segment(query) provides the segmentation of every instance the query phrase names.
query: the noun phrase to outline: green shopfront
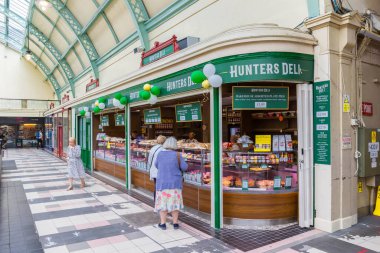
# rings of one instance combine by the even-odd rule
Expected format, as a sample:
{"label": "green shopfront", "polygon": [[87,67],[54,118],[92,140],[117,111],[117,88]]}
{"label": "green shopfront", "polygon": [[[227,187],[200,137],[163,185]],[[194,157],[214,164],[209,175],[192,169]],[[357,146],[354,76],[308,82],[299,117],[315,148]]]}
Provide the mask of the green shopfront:
{"label": "green shopfront", "polygon": [[[124,159],[112,158],[123,171],[118,177],[118,181],[122,180],[126,188],[152,196],[153,186],[147,167],[147,156],[158,135],[173,136],[177,137],[180,152],[188,162],[190,168],[184,175],[184,185],[183,194],[186,211],[209,218],[213,227],[220,228],[224,223],[261,225],[293,222],[298,219],[301,226],[310,226],[310,213],[313,207],[312,193],[313,195],[312,166],[313,152],[312,144],[313,100],[314,60],[313,55],[287,52],[260,52],[219,58],[152,80],[147,80],[140,84],[118,91],[129,99],[125,109],[114,108],[112,102],[108,102],[105,109],[98,113],[92,113],[91,120],[83,120],[83,117],[77,116],[78,138],[85,147],[91,147],[91,152],[82,157],[85,163],[92,167],[94,173],[97,173],[96,162],[91,163],[99,151],[99,135],[109,139],[100,146],[108,153],[126,157]],[[191,74],[197,70],[202,70],[206,63],[212,63],[216,68],[216,73],[223,78],[222,87],[206,89],[192,81]],[[159,87],[161,92],[156,103],[152,105],[141,99],[139,94],[146,83]],[[100,119],[106,115],[111,115],[117,136],[111,136],[113,131],[105,132],[106,127]],[[76,113],[86,106],[92,108],[95,100],[76,106]],[[107,101],[112,101],[116,93],[103,96]],[[191,131],[195,136],[196,142],[188,141]],[[91,143],[84,139],[92,131]],[[120,115],[124,116],[124,123],[120,124]],[[327,118],[323,123],[328,124]]]}

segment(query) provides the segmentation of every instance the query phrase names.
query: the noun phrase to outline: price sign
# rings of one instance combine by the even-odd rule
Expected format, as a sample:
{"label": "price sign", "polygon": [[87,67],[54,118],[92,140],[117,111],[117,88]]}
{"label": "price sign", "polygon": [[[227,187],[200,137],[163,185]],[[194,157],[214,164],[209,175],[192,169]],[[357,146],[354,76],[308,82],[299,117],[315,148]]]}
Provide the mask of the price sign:
{"label": "price sign", "polygon": [[109,126],[109,116],[107,115],[103,116],[101,116],[100,121],[101,121],[101,125],[104,127],[105,126]]}
{"label": "price sign", "polygon": [[144,120],[145,124],[157,124],[161,123],[161,112],[160,108],[151,108],[153,109],[148,109],[144,110]]}
{"label": "price sign", "polygon": [[202,108],[200,102],[195,102],[193,103],[177,105],[176,106],[175,108],[176,112],[176,122],[181,122],[202,121]]}
{"label": "price sign", "polygon": [[115,126],[124,126],[125,124],[124,120],[125,116],[123,112],[122,114],[115,114]]}

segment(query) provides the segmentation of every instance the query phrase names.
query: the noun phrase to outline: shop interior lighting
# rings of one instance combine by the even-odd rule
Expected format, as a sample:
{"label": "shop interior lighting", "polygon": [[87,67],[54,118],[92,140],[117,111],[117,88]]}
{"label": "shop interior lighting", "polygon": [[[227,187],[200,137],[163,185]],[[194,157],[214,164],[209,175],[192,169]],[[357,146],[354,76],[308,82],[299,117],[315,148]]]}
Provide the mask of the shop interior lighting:
{"label": "shop interior lighting", "polygon": [[28,48],[28,50],[26,50],[25,55],[25,59],[29,61],[31,60],[32,54],[31,56],[31,52]]}
{"label": "shop interior lighting", "polygon": [[44,12],[48,10],[48,9],[52,7],[51,3],[49,1],[45,0],[37,0],[37,4],[40,9]]}
{"label": "shop interior lighting", "polygon": [[22,125],[26,126],[36,126],[38,124],[32,123],[27,123]]}

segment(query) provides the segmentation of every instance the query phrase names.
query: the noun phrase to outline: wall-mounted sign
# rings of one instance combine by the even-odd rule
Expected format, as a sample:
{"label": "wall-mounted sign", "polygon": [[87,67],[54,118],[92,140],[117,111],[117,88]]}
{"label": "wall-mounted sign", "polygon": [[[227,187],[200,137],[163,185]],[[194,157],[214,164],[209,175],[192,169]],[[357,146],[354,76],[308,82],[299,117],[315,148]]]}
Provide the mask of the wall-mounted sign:
{"label": "wall-mounted sign", "polygon": [[200,102],[195,102],[193,103],[177,105],[176,105],[175,109],[176,113],[176,121],[179,122],[201,121],[202,121],[202,108]]}
{"label": "wall-mounted sign", "polygon": [[97,79],[93,80],[95,79],[91,79],[89,83],[86,86],[86,92],[90,91],[98,87],[99,87],[99,80]]}
{"label": "wall-mounted sign", "polygon": [[330,81],[323,81],[314,83],[313,92],[314,116],[314,122],[313,120],[314,128],[314,164],[323,164],[327,165],[331,164],[331,144],[330,113]]}
{"label": "wall-mounted sign", "polygon": [[67,102],[71,99],[70,98],[69,94],[65,94],[61,99],[61,102],[62,104]]}
{"label": "wall-mounted sign", "polygon": [[123,113],[119,113],[121,114],[116,114],[114,115],[115,119],[115,126],[124,126],[125,124],[124,120],[125,118],[125,114]]}
{"label": "wall-mounted sign", "polygon": [[367,102],[362,102],[362,115],[365,116],[373,116],[373,103]]}
{"label": "wall-mounted sign", "polygon": [[255,86],[244,86],[240,87],[236,86],[232,88],[233,98],[233,110],[276,110],[280,109],[287,110],[289,107],[289,87],[277,87]]}
{"label": "wall-mounted sign", "polygon": [[101,124],[104,128],[104,126],[109,126],[109,116],[107,115],[103,116],[100,117]]}
{"label": "wall-mounted sign", "polygon": [[350,112],[350,96],[346,94],[344,94],[343,97],[343,112],[347,113]]}
{"label": "wall-mounted sign", "polygon": [[141,60],[141,66],[144,66],[151,63],[168,56],[169,55],[175,52],[179,51],[179,46],[177,42],[177,38],[178,37],[174,36],[169,40],[160,44],[159,42],[155,42],[153,48],[148,51],[142,53]]}
{"label": "wall-mounted sign", "polygon": [[342,149],[352,149],[352,140],[351,136],[343,136],[342,139]]}
{"label": "wall-mounted sign", "polygon": [[144,110],[144,120],[145,124],[156,124],[161,123],[161,109],[159,108],[151,108],[153,109],[148,109]]}

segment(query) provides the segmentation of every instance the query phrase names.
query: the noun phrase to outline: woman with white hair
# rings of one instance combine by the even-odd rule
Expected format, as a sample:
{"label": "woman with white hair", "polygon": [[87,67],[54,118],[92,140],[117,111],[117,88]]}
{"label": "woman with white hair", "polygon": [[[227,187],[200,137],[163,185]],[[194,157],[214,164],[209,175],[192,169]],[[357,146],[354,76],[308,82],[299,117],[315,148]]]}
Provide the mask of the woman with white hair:
{"label": "woman with white hair", "polygon": [[81,147],[78,145],[76,145],[76,139],[72,137],[70,138],[69,139],[69,144],[67,157],[68,165],[68,170],[69,186],[66,190],[73,190],[73,180],[76,179],[80,179],[81,181],[81,188],[85,188],[85,183],[84,179],[85,177],[85,173],[83,165],[81,158]]}
{"label": "woman with white hair", "polygon": [[178,148],[177,141],[174,137],[170,137],[164,142],[163,146],[164,150],[159,153],[155,162],[155,165],[158,171],[156,182],[156,194],[155,211],[160,212],[160,222],[157,226],[163,230],[166,230],[166,222],[167,214],[171,212],[173,219],[173,226],[175,230],[179,228],[178,220],[179,210],[183,209],[182,186],[183,179],[182,176],[182,172],[186,170],[188,166],[181,154],[175,151]]}

